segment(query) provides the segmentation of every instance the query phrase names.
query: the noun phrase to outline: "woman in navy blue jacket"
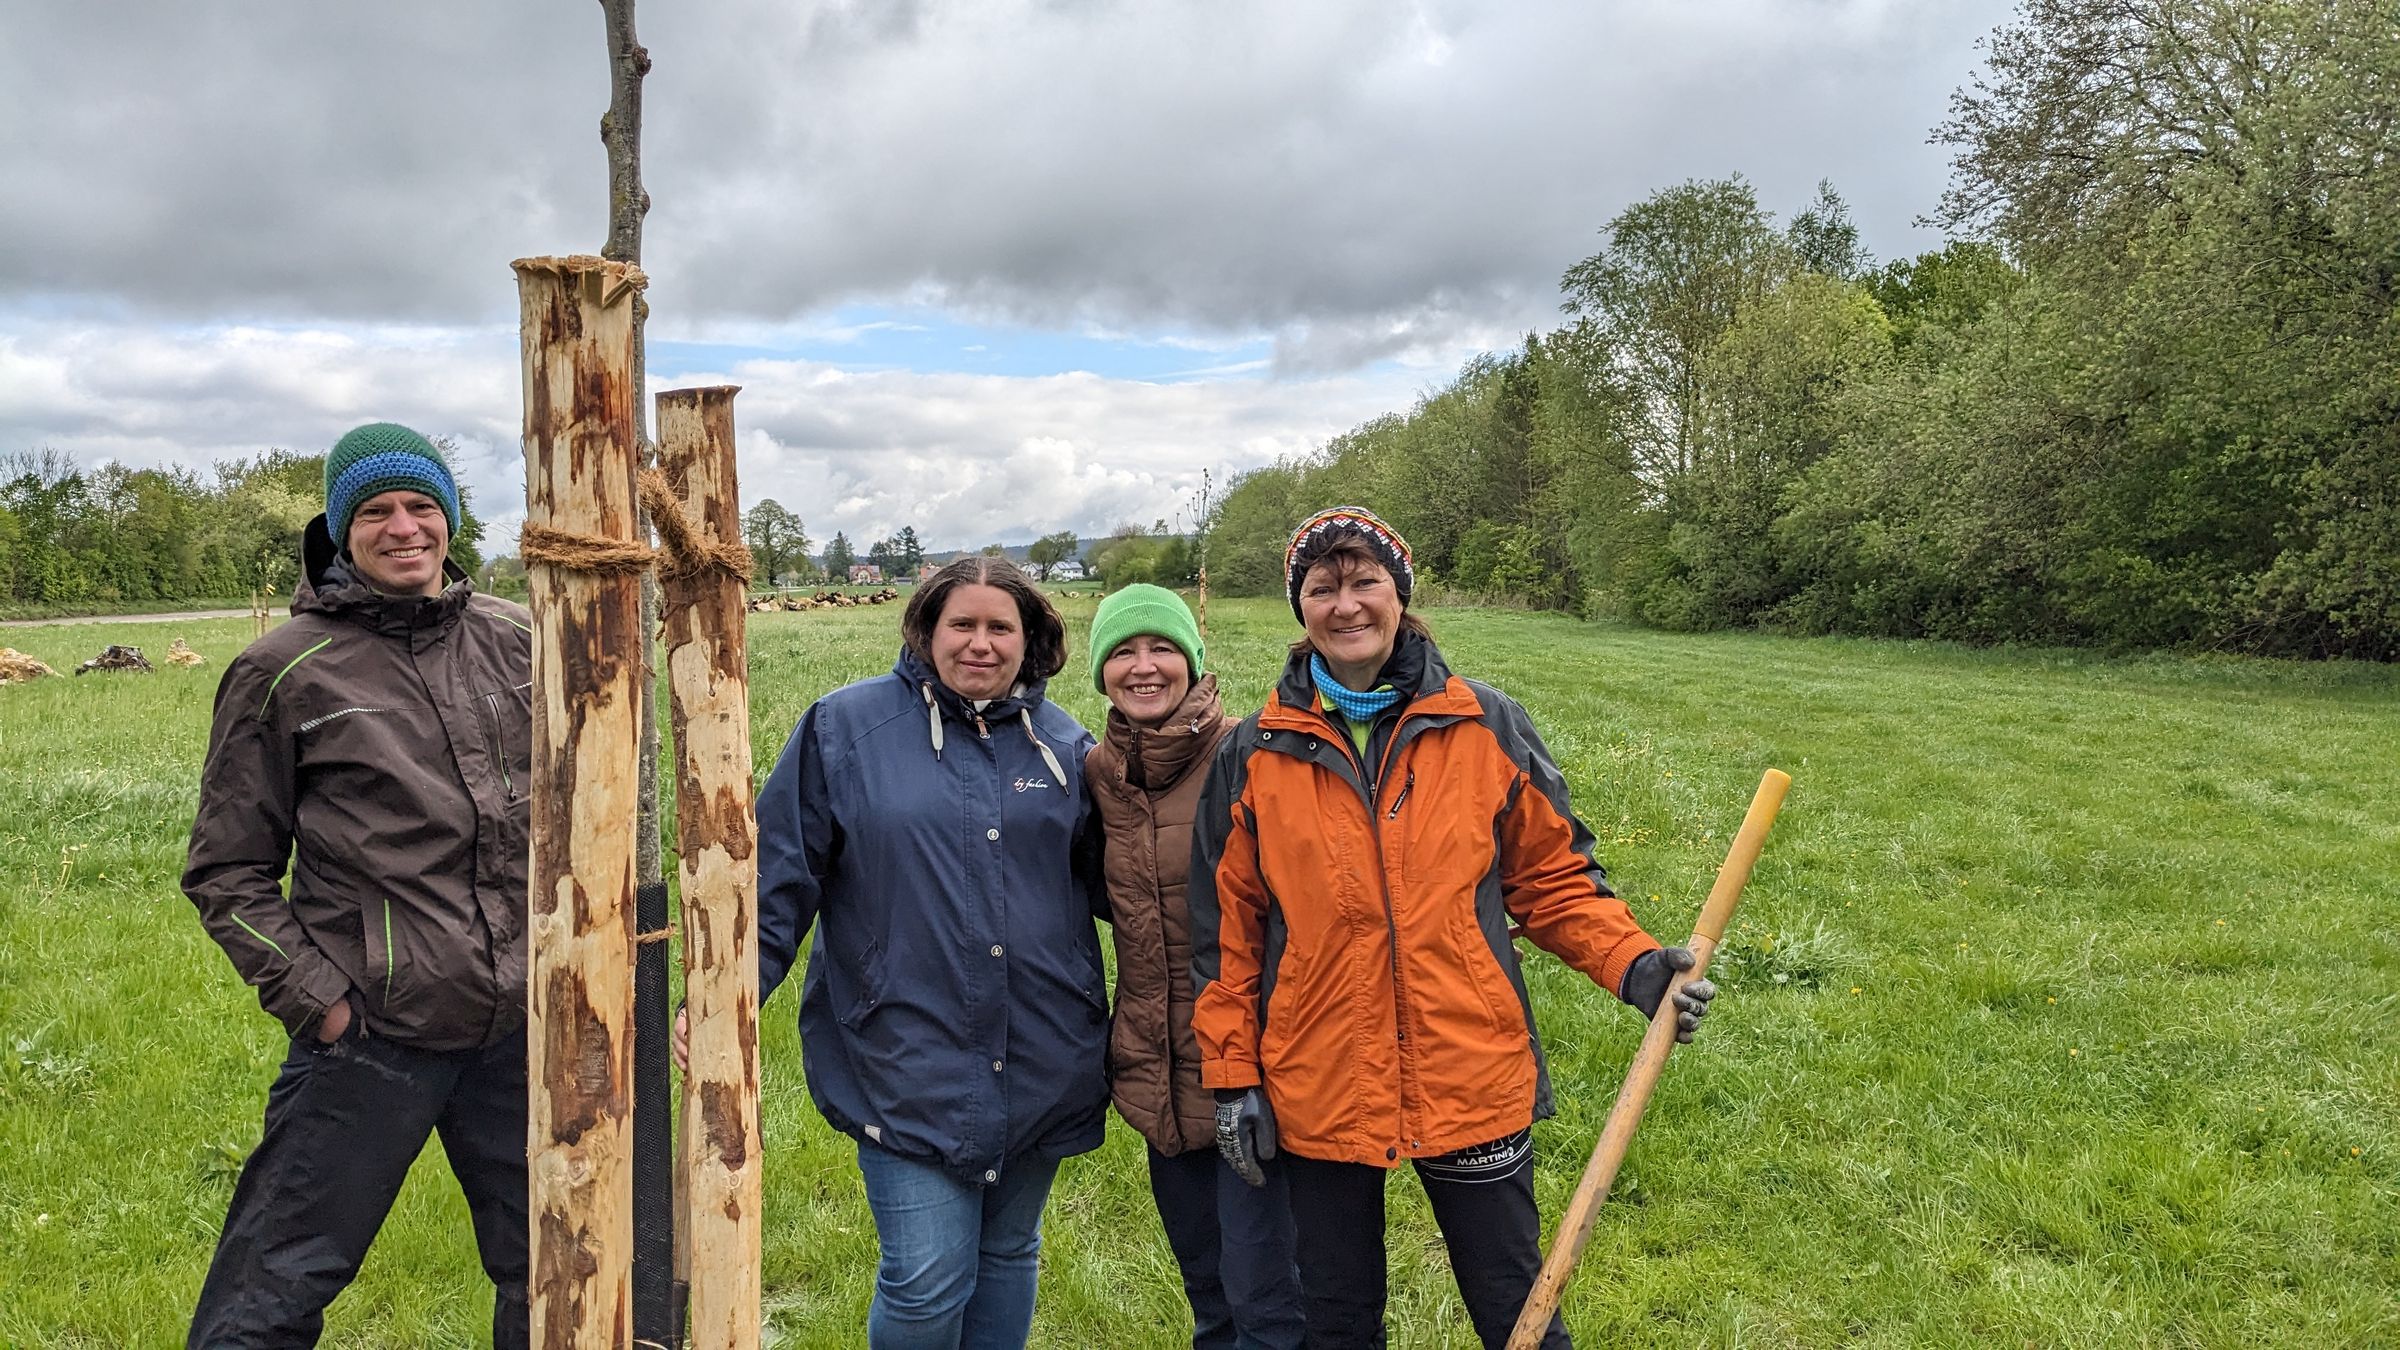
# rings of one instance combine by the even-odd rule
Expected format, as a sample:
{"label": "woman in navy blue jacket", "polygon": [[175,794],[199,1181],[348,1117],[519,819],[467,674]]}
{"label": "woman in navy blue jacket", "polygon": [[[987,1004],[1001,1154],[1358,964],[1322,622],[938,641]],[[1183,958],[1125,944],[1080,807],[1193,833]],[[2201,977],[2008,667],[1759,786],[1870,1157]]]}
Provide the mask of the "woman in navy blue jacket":
{"label": "woman in navy blue jacket", "polygon": [[1060,1160],[1102,1143],[1107,998],[1088,869],[1096,829],[1080,777],[1092,736],[1043,692],[1066,658],[1062,621],[1021,569],[1000,558],[968,557],[945,566],[916,590],[903,619],[904,647],[891,673],[852,684],[818,699],[796,729],[758,799],[762,1003],[793,967],[803,935],[818,928],[799,1011],[804,1070],[813,1100],[830,1125],[854,1138],[882,1251],[867,1336],[875,1348],[1023,1346],[1033,1313],[1040,1216]]}

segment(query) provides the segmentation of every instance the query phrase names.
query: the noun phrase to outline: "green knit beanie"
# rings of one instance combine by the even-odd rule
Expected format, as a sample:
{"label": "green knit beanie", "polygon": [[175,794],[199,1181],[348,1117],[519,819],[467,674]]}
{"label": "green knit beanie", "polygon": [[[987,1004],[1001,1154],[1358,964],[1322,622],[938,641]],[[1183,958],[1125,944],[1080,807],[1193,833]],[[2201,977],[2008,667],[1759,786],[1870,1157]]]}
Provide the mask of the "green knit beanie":
{"label": "green knit beanie", "polygon": [[382,492],[402,489],[422,492],[441,503],[452,535],[459,529],[460,499],[453,474],[439,448],[417,432],[395,423],[370,423],[347,432],[327,454],[324,470],[325,504],[329,534],[337,548],[346,548],[351,520],[358,506]]}
{"label": "green knit beanie", "polygon": [[1137,582],[1104,597],[1096,613],[1090,637],[1090,660],[1094,686],[1106,693],[1100,677],[1108,656],[1118,645],[1135,636],[1154,635],[1170,640],[1184,653],[1190,665],[1190,678],[1197,681],[1203,671],[1203,644],[1195,619],[1185,602],[1173,591],[1156,585]]}

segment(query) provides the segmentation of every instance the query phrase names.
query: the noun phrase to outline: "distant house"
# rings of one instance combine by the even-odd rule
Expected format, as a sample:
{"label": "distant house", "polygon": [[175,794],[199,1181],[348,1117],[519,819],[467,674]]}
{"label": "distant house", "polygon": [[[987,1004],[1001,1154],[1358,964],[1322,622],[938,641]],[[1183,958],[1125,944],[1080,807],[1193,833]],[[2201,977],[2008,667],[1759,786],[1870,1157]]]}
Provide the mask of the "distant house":
{"label": "distant house", "polygon": [[929,581],[942,565],[930,561],[922,563],[919,568],[916,580],[920,583]]}
{"label": "distant house", "polygon": [[849,569],[849,582],[853,585],[879,583],[884,579],[880,564],[861,562],[854,562]]}
{"label": "distant house", "polygon": [[1069,559],[1053,564],[1049,571],[1049,579],[1055,581],[1075,581],[1085,579],[1086,571],[1083,563],[1079,560]]}

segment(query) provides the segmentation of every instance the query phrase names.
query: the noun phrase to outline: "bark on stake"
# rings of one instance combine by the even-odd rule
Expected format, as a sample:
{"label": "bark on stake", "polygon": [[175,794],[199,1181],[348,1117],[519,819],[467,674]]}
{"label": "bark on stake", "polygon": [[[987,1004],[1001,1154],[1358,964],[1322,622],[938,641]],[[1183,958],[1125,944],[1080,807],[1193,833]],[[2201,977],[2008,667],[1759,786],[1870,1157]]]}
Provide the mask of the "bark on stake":
{"label": "bark on stake", "polygon": [[1628,1073],[1507,1345],[1507,1350],[1536,1350],[1591,1233],[1591,1229],[1676,1042],[1675,991],[1704,976],[1783,801],[1791,779],[1780,770],[1767,769],[1704,906],[1689,946],[1696,960],[1692,970],[1674,974]]}
{"label": "bark on stake", "polygon": [[[746,584],[723,566],[664,569],[662,621],[671,699],[684,963],[690,1035],[682,1120],[682,1239],[689,1253],[689,1344],[696,1350],[756,1350],[760,1337],[761,1196],[755,838],[745,650]],[[703,542],[738,544],[742,538],[735,461],[733,386],[670,391],[657,396],[660,468]]]}
{"label": "bark on stake", "polygon": [[[632,980],[635,940],[635,810],[641,640],[637,575],[629,571],[595,572],[535,561],[527,570],[535,623],[529,989],[529,1129],[532,1343],[544,1350],[619,1350],[630,1337]],[[635,485],[636,428],[632,360],[634,302],[645,282],[638,267],[587,257],[519,259],[528,524],[600,541],[637,543]]]}

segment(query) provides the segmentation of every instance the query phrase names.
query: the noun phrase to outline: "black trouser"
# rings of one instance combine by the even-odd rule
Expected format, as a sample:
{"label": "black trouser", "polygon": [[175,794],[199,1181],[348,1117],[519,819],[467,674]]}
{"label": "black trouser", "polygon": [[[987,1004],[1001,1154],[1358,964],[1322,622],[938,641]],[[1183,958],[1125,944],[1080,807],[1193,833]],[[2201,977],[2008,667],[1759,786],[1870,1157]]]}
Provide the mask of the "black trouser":
{"label": "black trouser", "polygon": [[1266,1163],[1267,1185],[1254,1188],[1243,1182],[1212,1147],[1171,1157],[1148,1149],[1150,1186],[1194,1314],[1194,1350],[1302,1350],[1304,1330],[1300,1285],[1295,1263],[1295,1230],[1280,1162]]}
{"label": "black trouser", "polygon": [[481,1051],[430,1052],[355,1033],[330,1045],[297,1040],[267,1096],[264,1136],[243,1167],[186,1342],[190,1350],[314,1346],[322,1329],[323,1311],[354,1277],[430,1132],[436,1132],[469,1204],[482,1265],[496,1287],[492,1340],[499,1350],[526,1346],[529,1340],[527,1118],[524,1038],[521,1033]]}
{"label": "black trouser", "polygon": [[[1489,1350],[1504,1347],[1542,1264],[1530,1131],[1415,1164],[1448,1251],[1456,1283],[1480,1342]],[[1299,1241],[1299,1260],[1310,1350],[1383,1347],[1386,1291],[1384,1185],[1387,1170],[1369,1165],[1312,1160],[1287,1153],[1283,1157]],[[1564,1350],[1571,1345],[1562,1320],[1554,1315],[1541,1344],[1545,1350]]]}

